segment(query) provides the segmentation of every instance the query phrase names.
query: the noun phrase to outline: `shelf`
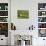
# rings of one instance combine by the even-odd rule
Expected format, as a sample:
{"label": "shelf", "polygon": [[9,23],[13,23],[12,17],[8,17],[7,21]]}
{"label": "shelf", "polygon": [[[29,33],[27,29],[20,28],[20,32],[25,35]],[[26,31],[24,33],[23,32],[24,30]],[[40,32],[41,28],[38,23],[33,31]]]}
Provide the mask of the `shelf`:
{"label": "shelf", "polygon": [[46,11],[46,10],[37,10],[40,11]]}
{"label": "shelf", "polygon": [[8,22],[9,24],[8,19],[8,3],[0,3],[0,28],[1,32],[0,30],[0,35],[5,35],[5,37],[8,37]]}
{"label": "shelf", "polygon": [[9,23],[7,22],[0,22],[1,23]]}
{"label": "shelf", "polygon": [[46,37],[46,3],[38,3],[38,36],[41,37]]}
{"label": "shelf", "polygon": [[37,28],[40,29],[46,29],[46,28]]}
{"label": "shelf", "polygon": [[37,22],[40,23],[46,23],[46,22]]}
{"label": "shelf", "polygon": [[9,17],[7,16],[0,16],[1,17]]}
{"label": "shelf", "polygon": [[40,17],[46,17],[46,15],[42,16],[37,16]]}
{"label": "shelf", "polygon": [[46,37],[37,37],[39,38],[46,39]]}
{"label": "shelf", "polygon": [[0,10],[1,11],[9,11],[7,10]]}

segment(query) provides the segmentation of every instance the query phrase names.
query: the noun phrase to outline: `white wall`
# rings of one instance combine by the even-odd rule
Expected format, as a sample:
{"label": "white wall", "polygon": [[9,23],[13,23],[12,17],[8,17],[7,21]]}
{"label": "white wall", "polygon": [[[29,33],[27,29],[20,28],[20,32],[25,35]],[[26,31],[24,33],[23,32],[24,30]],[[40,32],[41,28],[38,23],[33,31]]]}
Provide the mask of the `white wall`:
{"label": "white wall", "polygon": [[[37,18],[38,17],[38,3],[45,3],[46,2],[46,0],[11,0],[11,22],[14,23],[14,25],[16,25],[16,28],[18,29],[16,30],[18,33],[19,31],[17,31],[17,30],[23,30],[24,31],[24,30],[27,30],[29,26],[33,24],[35,26],[35,30],[33,31],[34,33],[33,33],[34,38],[33,38],[33,46],[41,46],[41,45],[39,45],[39,44],[43,44],[43,38],[38,38],[38,30],[37,30],[37,27],[38,27],[38,18]],[[17,10],[29,10],[29,19],[19,19],[17,18]],[[40,43],[38,44],[38,43]],[[36,36],[37,36],[37,37]],[[42,39],[42,40],[41,39]]]}
{"label": "white wall", "polygon": [[[16,29],[19,30],[27,30],[29,27],[30,26],[33,24],[36,28],[37,30],[38,24],[37,26],[38,20],[37,16],[38,14],[38,10],[37,12],[38,6],[38,1],[39,3],[42,2],[44,3],[46,0],[45,1],[43,0],[44,1],[40,0],[39,1],[37,0],[24,0],[26,1],[22,0],[24,1],[20,0],[11,0],[11,22],[12,22],[16,25]],[[29,19],[18,19],[17,16],[17,10],[29,10]]]}
{"label": "white wall", "polygon": [[[26,1],[22,0],[24,1],[18,0],[11,0],[11,22],[13,22],[16,26],[17,30],[16,31],[21,33],[22,31],[21,32],[18,30],[23,30],[23,34],[26,29],[27,31],[30,25],[31,27],[32,23],[35,27],[35,33],[34,31],[33,35],[38,36],[37,33],[38,35],[37,31],[38,33],[37,28],[37,8],[38,4],[37,6],[37,0],[36,1],[34,0],[35,1],[31,0],[24,0]],[[29,19],[17,19],[17,10],[29,10]],[[36,43],[38,42],[34,43],[36,42],[33,42],[33,44],[38,44]],[[25,35],[27,33],[26,31]],[[34,41],[34,39],[32,40]]]}
{"label": "white wall", "polygon": [[[21,1],[21,0],[13,0],[11,1],[11,15],[13,16],[11,18],[12,21],[11,22],[13,22],[16,25],[17,30],[27,30],[29,28],[29,26],[31,26],[34,23],[35,20],[37,20],[37,16],[35,15],[34,14],[38,14],[36,12],[37,7],[36,6],[38,5],[36,4],[37,2],[33,2],[32,0],[25,0],[25,1]],[[29,10],[29,19],[19,19],[17,18],[17,10]],[[34,4],[33,6],[32,4]],[[33,13],[35,13],[33,14]],[[35,10],[35,11],[34,11]],[[36,18],[36,19],[35,19]]]}

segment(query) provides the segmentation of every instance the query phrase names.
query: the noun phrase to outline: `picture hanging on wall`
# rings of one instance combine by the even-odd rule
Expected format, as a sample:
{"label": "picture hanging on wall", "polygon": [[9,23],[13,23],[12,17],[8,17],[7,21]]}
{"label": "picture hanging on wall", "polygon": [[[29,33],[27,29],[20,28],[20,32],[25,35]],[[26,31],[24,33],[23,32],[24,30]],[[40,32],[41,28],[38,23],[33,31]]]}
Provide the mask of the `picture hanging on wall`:
{"label": "picture hanging on wall", "polygon": [[17,12],[18,16],[17,14],[18,19],[28,19],[29,17],[29,11],[27,10],[18,10]]}

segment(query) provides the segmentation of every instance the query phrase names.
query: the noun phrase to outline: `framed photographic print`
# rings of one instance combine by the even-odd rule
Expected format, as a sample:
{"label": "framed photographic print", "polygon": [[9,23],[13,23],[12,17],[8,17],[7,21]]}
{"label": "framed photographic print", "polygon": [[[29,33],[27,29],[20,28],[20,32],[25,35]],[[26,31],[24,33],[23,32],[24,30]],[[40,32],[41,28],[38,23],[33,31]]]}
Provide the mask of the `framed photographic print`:
{"label": "framed photographic print", "polygon": [[29,11],[27,10],[18,10],[17,13],[18,15],[16,16],[20,19],[28,19],[29,17]]}

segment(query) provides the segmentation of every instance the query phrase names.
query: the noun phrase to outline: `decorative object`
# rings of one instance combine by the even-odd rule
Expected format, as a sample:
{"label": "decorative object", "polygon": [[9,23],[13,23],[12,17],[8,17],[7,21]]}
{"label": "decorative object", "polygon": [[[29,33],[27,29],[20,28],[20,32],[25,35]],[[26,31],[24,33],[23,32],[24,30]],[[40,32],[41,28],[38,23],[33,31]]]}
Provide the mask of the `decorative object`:
{"label": "decorative object", "polygon": [[39,29],[39,37],[46,37],[46,29]]}
{"label": "decorative object", "polygon": [[38,10],[45,10],[46,8],[46,3],[38,3]]}
{"label": "decorative object", "polygon": [[0,35],[5,35],[5,37],[8,37],[8,23],[0,23]]}
{"label": "decorative object", "polygon": [[5,10],[8,10],[8,6],[5,6]]}
{"label": "decorative object", "polygon": [[45,15],[45,12],[42,12],[42,15]]}
{"label": "decorative object", "polygon": [[8,10],[8,3],[0,3],[0,10]]}
{"label": "decorative object", "polygon": [[40,22],[38,25],[38,28],[46,28],[46,23],[41,24]]}
{"label": "decorative object", "polygon": [[16,16],[20,19],[28,19],[29,17],[29,11],[27,10],[18,10],[17,12],[18,16]]}
{"label": "decorative object", "polygon": [[44,8],[40,8],[40,10],[44,10]]}
{"label": "decorative object", "polygon": [[0,16],[8,16],[8,11],[0,11]]}
{"label": "decorative object", "polygon": [[28,46],[32,45],[32,36],[30,35],[22,35],[16,34],[15,37],[15,45],[18,46]]}
{"label": "decorative object", "polygon": [[0,23],[0,29],[3,30],[8,30],[8,23]]}
{"label": "decorative object", "polygon": [[[19,35],[22,40],[25,41],[26,46],[28,44],[28,45],[32,45],[32,36],[28,35]],[[29,42],[30,43],[28,43],[28,42]],[[26,43],[27,43],[27,44],[26,45]]]}
{"label": "decorative object", "polygon": [[35,27],[32,25],[30,27],[29,25],[29,30],[34,30]]}
{"label": "decorative object", "polygon": [[38,3],[38,33],[39,37],[46,37],[46,3]]}
{"label": "decorative object", "polygon": [[21,40],[21,46],[25,46],[25,41],[23,40]]}
{"label": "decorative object", "polygon": [[1,7],[0,5],[0,9],[1,11]]}
{"label": "decorative object", "polygon": [[46,17],[38,17],[38,22],[46,22]]}
{"label": "decorative object", "polygon": [[[8,3],[0,3],[0,35],[5,35],[3,36],[8,37],[8,33],[9,27],[8,29],[9,25],[8,23],[10,22],[6,21],[10,19],[9,18],[8,13],[9,15],[8,10]],[[5,38],[4,37],[4,39],[5,39]]]}
{"label": "decorative object", "polygon": [[7,21],[8,17],[0,17],[0,22],[9,22]]}
{"label": "decorative object", "polygon": [[16,26],[12,23],[11,24],[11,30],[16,30]]}
{"label": "decorative object", "polygon": [[17,45],[21,45],[21,40],[17,40]]}
{"label": "decorative object", "polygon": [[46,16],[46,11],[38,11],[38,16]]}

